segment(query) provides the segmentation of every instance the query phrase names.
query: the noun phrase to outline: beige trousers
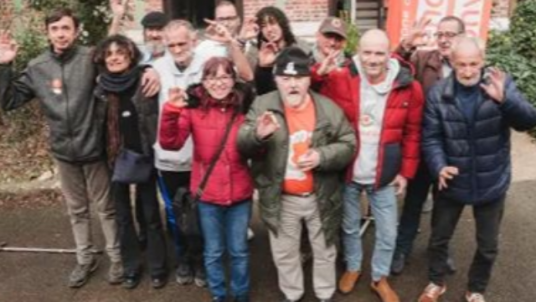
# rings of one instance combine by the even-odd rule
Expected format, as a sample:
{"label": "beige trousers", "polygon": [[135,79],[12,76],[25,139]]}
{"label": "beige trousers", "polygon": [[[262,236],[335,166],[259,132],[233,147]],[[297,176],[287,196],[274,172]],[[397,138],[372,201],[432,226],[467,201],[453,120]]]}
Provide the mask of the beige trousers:
{"label": "beige trousers", "polygon": [[300,251],[300,247],[303,221],[307,228],[313,254],[313,283],[315,294],[318,299],[328,299],[332,297],[336,289],[336,259],[337,253],[335,245],[327,247],[315,195],[307,197],[302,197],[287,195],[283,195],[281,219],[277,235],[270,231],[270,241],[273,258],[278,271],[279,287],[287,299],[298,301],[304,294],[304,282]]}
{"label": "beige trousers", "polygon": [[93,258],[91,251],[93,244],[91,228],[90,209],[90,203],[94,201],[106,242],[106,251],[111,261],[116,262],[121,260],[120,256],[118,234],[115,217],[115,209],[110,190],[110,173],[105,161],[84,164],[63,162],[56,160],[58,168],[62,192],[65,198],[68,212],[77,249],[77,260],[79,264],[87,264],[91,262]]}

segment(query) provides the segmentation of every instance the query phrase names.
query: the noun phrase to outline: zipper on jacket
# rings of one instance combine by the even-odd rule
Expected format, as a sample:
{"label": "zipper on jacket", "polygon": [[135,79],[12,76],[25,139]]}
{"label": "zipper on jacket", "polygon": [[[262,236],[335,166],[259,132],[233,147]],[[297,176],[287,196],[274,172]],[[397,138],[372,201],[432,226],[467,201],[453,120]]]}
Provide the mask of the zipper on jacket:
{"label": "zipper on jacket", "polygon": [[472,202],[476,202],[478,194],[478,185],[476,179],[477,173],[477,169],[475,151],[476,144],[474,138],[474,126],[476,122],[477,116],[480,109],[483,105],[484,101],[480,92],[478,95],[477,102],[478,102],[473,113],[473,118],[471,122],[470,132],[471,144],[471,156],[472,170],[473,174],[472,181],[473,189],[471,193],[472,197]]}
{"label": "zipper on jacket", "polygon": [[473,117],[470,121],[467,117],[463,112],[460,107],[457,98],[454,99],[455,107],[459,112],[461,114],[467,125],[468,137],[470,141],[469,146],[470,151],[471,169],[471,202],[475,201],[478,194],[477,193],[478,188],[476,180],[476,169],[475,149],[474,134],[474,126],[477,116],[479,110],[483,103],[481,100],[481,95],[478,95],[478,103],[474,110]]}
{"label": "zipper on jacket", "polygon": [[70,121],[69,106],[69,99],[68,90],[66,84],[64,72],[64,62],[61,62],[60,65],[61,67],[62,85],[65,97],[66,105],[66,120],[68,128],[69,143],[70,151],[72,159],[75,159],[74,150],[72,140],[73,142],[73,136],[72,129]]}

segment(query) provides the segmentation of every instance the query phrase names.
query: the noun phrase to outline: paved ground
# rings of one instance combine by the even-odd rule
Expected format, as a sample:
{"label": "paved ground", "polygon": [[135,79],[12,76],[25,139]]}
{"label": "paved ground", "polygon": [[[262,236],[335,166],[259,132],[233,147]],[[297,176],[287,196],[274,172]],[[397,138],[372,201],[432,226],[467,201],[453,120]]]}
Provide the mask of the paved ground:
{"label": "paved ground", "polygon": [[[105,278],[108,263],[105,257],[101,257],[101,268],[84,288],[77,290],[68,289],[65,285],[67,275],[76,261],[74,256],[57,254],[0,253],[0,302],[29,302],[86,301],[97,302],[175,301],[188,302],[209,301],[209,294],[204,290],[193,287],[183,287],[171,282],[165,289],[154,291],[146,278],[136,290],[130,291],[107,285]],[[536,194],[536,148],[526,136],[514,135],[514,182],[510,191],[501,236],[501,249],[488,292],[489,302],[533,302],[536,294],[536,262],[532,253],[536,250],[536,205],[534,201]],[[62,204],[30,209],[0,209],[0,241],[6,241],[13,246],[30,246],[68,248],[73,246],[69,223]],[[258,237],[251,243],[252,265],[252,302],[274,302],[280,300],[275,271],[270,257],[266,231],[256,218],[254,228]],[[452,253],[460,270],[448,280],[449,291],[442,301],[455,302],[462,301],[461,297],[465,289],[467,269],[475,250],[473,221],[471,211],[467,209],[460,223],[452,245]],[[423,232],[418,238],[411,262],[404,275],[392,279],[393,285],[399,293],[403,302],[415,301],[420,291],[426,283],[426,246],[428,234],[429,215],[423,215]],[[337,295],[336,302],[371,302],[380,301],[367,289],[370,279],[367,275],[352,294],[347,296]],[[367,259],[369,259],[373,241],[373,228],[366,236]],[[308,293],[304,302],[316,301],[311,294],[311,280],[307,278]],[[100,235],[96,238],[100,244],[102,240]],[[364,272],[370,272],[367,265]]]}

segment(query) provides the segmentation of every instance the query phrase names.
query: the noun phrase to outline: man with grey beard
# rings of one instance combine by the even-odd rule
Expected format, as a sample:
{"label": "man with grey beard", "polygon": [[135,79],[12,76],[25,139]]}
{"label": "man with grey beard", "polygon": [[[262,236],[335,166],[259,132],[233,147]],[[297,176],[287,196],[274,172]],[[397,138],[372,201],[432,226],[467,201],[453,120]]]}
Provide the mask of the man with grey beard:
{"label": "man with grey beard", "polygon": [[438,184],[438,192],[435,199],[432,220],[432,231],[429,248],[429,269],[428,276],[430,281],[419,298],[418,302],[436,302],[446,290],[446,274],[449,243],[465,206],[472,206],[476,227],[477,249],[468,276],[469,281],[465,297],[466,302],[485,302],[484,295],[498,251],[498,237],[505,206],[506,194],[511,181],[510,128],[519,131],[526,131],[536,126],[536,110],[517,89],[512,79],[500,70],[494,68],[484,69],[485,55],[483,43],[474,38],[459,38],[453,46],[451,58],[453,74],[431,88],[426,103],[423,127],[423,152],[432,176]]}
{"label": "man with grey beard", "polygon": [[[169,23],[169,19],[163,12],[153,11],[146,14],[141,21],[141,25],[143,26],[143,38],[144,44],[138,47],[144,56],[139,64],[145,65],[153,63],[157,59],[166,55],[166,47],[164,41],[163,31],[165,26]],[[113,18],[109,30],[109,35],[118,34],[121,30],[121,24],[128,10],[128,0],[110,0],[110,8],[113,13]]]}
{"label": "man with grey beard", "polygon": [[161,12],[150,12],[140,21],[143,27],[143,31],[144,45],[140,49],[144,55],[142,63],[148,64],[153,62],[157,59],[164,56],[166,53],[166,47],[164,41],[163,31],[164,27],[168,24],[169,20],[165,14]]}

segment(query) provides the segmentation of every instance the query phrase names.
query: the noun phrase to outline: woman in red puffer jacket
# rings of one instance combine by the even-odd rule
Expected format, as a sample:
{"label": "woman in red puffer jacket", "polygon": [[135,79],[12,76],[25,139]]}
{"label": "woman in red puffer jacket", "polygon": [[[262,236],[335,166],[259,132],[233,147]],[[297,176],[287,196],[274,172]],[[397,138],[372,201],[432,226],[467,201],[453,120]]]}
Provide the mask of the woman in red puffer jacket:
{"label": "woman in red puffer jacket", "polygon": [[236,76],[233,63],[228,58],[214,57],[205,64],[201,84],[190,86],[186,92],[177,88],[170,90],[168,102],[164,105],[159,134],[160,145],[166,150],[179,150],[191,134],[194,145],[194,151],[191,184],[191,192],[195,195],[210,164],[221,145],[228,125],[232,124],[228,137],[204,188],[198,199],[198,207],[199,219],[205,243],[204,258],[209,288],[215,301],[225,301],[227,295],[223,259],[223,252],[226,248],[231,264],[231,294],[237,302],[249,302],[249,255],[247,241],[247,230],[251,212],[253,185],[247,161],[237,150],[236,142],[238,130],[253,99],[253,94],[247,84],[236,83]]}

